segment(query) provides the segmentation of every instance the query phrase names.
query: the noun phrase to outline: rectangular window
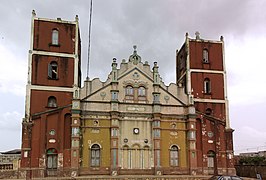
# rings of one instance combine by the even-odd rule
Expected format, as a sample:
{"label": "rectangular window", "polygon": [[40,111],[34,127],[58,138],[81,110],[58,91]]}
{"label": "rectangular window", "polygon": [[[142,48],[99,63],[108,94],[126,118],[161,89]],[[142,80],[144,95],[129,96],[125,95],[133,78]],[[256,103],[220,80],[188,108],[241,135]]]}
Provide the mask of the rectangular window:
{"label": "rectangular window", "polygon": [[160,137],[160,129],[155,129],[154,132],[154,137]]}
{"label": "rectangular window", "polygon": [[154,96],[154,102],[160,102],[160,96],[161,95],[157,94],[152,95]]}
{"label": "rectangular window", "polygon": [[112,100],[113,100],[117,101],[118,99],[118,92],[116,92],[112,91],[111,94],[112,98],[111,96]]}
{"label": "rectangular window", "polygon": [[54,45],[58,45],[58,37],[59,35],[58,30],[54,29],[52,32],[52,44]]}
{"label": "rectangular window", "polygon": [[188,138],[191,139],[195,139],[196,138],[196,134],[195,131],[189,131],[188,134]]}
{"label": "rectangular window", "polygon": [[157,157],[157,166],[160,166],[160,151],[158,149],[156,153]]}
{"label": "rectangular window", "polygon": [[92,153],[91,166],[99,166],[100,164],[100,151],[98,150],[92,150]]}
{"label": "rectangular window", "polygon": [[160,127],[160,121],[154,121],[154,127]]}
{"label": "rectangular window", "polygon": [[116,167],[116,164],[117,154],[116,150],[113,150],[113,166]]}
{"label": "rectangular window", "polygon": [[211,93],[211,83],[210,79],[206,78],[205,77],[204,84],[204,93],[208,94]]}
{"label": "rectangular window", "polygon": [[114,136],[118,136],[118,130],[114,128],[112,128],[111,135]]}
{"label": "rectangular window", "polygon": [[209,58],[208,51],[209,50],[205,49],[203,51],[203,62],[205,63],[209,63]]}
{"label": "rectangular window", "polygon": [[171,151],[171,166],[178,166],[178,151]]}
{"label": "rectangular window", "polygon": [[47,158],[47,168],[50,169],[57,169],[57,155],[48,155]]}

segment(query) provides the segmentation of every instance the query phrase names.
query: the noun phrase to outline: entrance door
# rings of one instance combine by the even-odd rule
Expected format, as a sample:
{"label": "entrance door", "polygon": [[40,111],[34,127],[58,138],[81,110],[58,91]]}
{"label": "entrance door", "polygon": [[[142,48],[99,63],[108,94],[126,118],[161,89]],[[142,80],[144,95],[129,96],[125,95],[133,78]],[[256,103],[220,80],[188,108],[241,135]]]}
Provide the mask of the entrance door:
{"label": "entrance door", "polygon": [[56,176],[57,174],[57,167],[58,155],[56,149],[52,148],[50,149],[48,149],[47,152],[47,175],[50,176]]}
{"label": "entrance door", "polygon": [[214,174],[215,166],[215,155],[214,151],[208,151],[207,157],[208,159],[207,158],[208,173],[209,175],[213,175]]}

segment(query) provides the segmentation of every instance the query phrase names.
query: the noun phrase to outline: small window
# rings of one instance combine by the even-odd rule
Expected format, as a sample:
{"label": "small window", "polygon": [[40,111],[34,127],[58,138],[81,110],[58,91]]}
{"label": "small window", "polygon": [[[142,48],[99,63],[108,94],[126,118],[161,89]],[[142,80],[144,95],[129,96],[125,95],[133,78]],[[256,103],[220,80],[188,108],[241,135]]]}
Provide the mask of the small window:
{"label": "small window", "polygon": [[203,62],[205,63],[209,63],[209,56],[208,51],[209,50],[205,49],[203,51]]}
{"label": "small window", "polygon": [[48,77],[51,79],[58,79],[58,66],[57,62],[53,62],[55,61],[51,62],[48,66]]}
{"label": "small window", "polygon": [[112,90],[111,95],[112,100],[117,101],[118,99],[118,92],[113,91]]}
{"label": "small window", "polygon": [[173,166],[178,166],[178,147],[175,145],[173,145],[170,149],[170,165]]}
{"label": "small window", "polygon": [[57,107],[57,101],[55,97],[54,96],[50,96],[48,99],[48,101],[47,106],[50,107]]}
{"label": "small window", "polygon": [[52,45],[58,45],[59,44],[58,41],[59,37],[58,39],[59,35],[59,34],[58,30],[54,29],[52,32]]}
{"label": "small window", "polygon": [[211,115],[212,114],[212,110],[209,108],[207,108],[205,112],[206,115]]}
{"label": "small window", "polygon": [[52,130],[49,131],[49,134],[52,136],[54,136],[56,132],[53,128]]}
{"label": "small window", "polygon": [[211,83],[209,78],[205,78],[204,81],[204,93],[208,94],[211,93]]}
{"label": "small window", "polygon": [[100,166],[100,146],[96,144],[94,144],[93,146],[92,144],[91,151],[91,166]]}
{"label": "small window", "polygon": [[154,136],[155,138],[159,138],[160,136],[160,129],[154,129]]}
{"label": "small window", "polygon": [[154,102],[160,102],[160,94],[153,94],[154,98]]}
{"label": "small window", "polygon": [[195,139],[196,138],[196,134],[195,131],[189,131],[188,136],[189,139]]}

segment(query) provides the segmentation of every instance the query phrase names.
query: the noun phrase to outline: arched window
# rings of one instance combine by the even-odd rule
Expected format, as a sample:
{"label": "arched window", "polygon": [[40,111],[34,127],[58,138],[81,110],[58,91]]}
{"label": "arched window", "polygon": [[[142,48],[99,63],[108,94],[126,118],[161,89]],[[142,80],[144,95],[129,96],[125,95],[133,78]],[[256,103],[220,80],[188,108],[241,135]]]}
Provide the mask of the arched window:
{"label": "arched window", "polygon": [[204,81],[204,93],[208,94],[211,93],[211,83],[209,78],[205,78]]}
{"label": "arched window", "polygon": [[59,44],[58,41],[59,37],[58,39],[59,35],[59,33],[57,29],[54,29],[52,32],[52,45],[58,45]]}
{"label": "arched window", "polygon": [[51,79],[58,79],[58,66],[57,62],[54,61],[52,62],[48,65],[48,77]]}
{"label": "arched window", "polygon": [[126,85],[125,92],[125,99],[128,100],[133,101],[134,99],[134,88],[132,86],[128,85],[127,87]]}
{"label": "arched window", "polygon": [[57,101],[55,97],[54,96],[50,96],[48,99],[48,101],[47,106],[50,107],[57,107]]}
{"label": "arched window", "polygon": [[131,153],[132,169],[141,169],[141,159],[140,146],[139,144],[135,144],[132,146]]}
{"label": "arched window", "polygon": [[134,91],[134,90],[132,86],[127,86],[126,89],[126,95],[132,95],[133,97]]}
{"label": "arched window", "polygon": [[58,158],[57,150],[53,148],[51,148],[47,150],[47,168],[50,169],[57,169],[57,156]]}
{"label": "arched window", "polygon": [[92,144],[91,151],[91,166],[100,166],[100,146],[98,144],[94,144],[93,146]]}
{"label": "arched window", "polygon": [[138,90],[138,96],[145,96],[146,94],[145,88],[143,87],[139,87]]}
{"label": "arched window", "polygon": [[211,115],[212,111],[212,109],[211,108],[207,108],[205,111],[206,116],[207,115]]}
{"label": "arched window", "polygon": [[205,63],[209,63],[209,57],[208,50],[207,49],[203,49],[203,62]]}
{"label": "arched window", "polygon": [[172,145],[174,146],[171,146],[170,151],[170,166],[178,166],[178,147],[176,145]]}

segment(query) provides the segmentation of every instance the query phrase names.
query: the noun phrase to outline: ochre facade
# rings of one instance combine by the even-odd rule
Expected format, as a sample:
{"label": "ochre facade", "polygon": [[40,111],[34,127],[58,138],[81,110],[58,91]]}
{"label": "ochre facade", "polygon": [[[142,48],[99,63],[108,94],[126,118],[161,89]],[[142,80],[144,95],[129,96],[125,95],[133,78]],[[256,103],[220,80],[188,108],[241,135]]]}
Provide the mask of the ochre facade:
{"label": "ochre facade", "polygon": [[22,146],[21,175],[25,177],[98,175],[111,175],[115,176],[124,175],[188,175],[235,174],[233,163],[232,128],[231,130],[228,117],[228,104],[226,88],[226,73],[224,65],[224,57],[223,38],[219,41],[208,41],[200,39],[199,34],[195,40],[186,36],[185,42],[176,55],[176,66],[177,82],[165,85],[159,71],[159,67],[157,61],[150,64],[138,55],[136,46],[128,59],[122,59],[120,63],[115,58],[110,61],[110,72],[106,80],[102,82],[99,78],[91,79],[87,78],[81,88],[80,43],[78,17],[73,21],[57,20],[38,18],[33,11],[32,23],[31,46],[29,53],[29,67],[26,102],[26,113],[22,125]]}

